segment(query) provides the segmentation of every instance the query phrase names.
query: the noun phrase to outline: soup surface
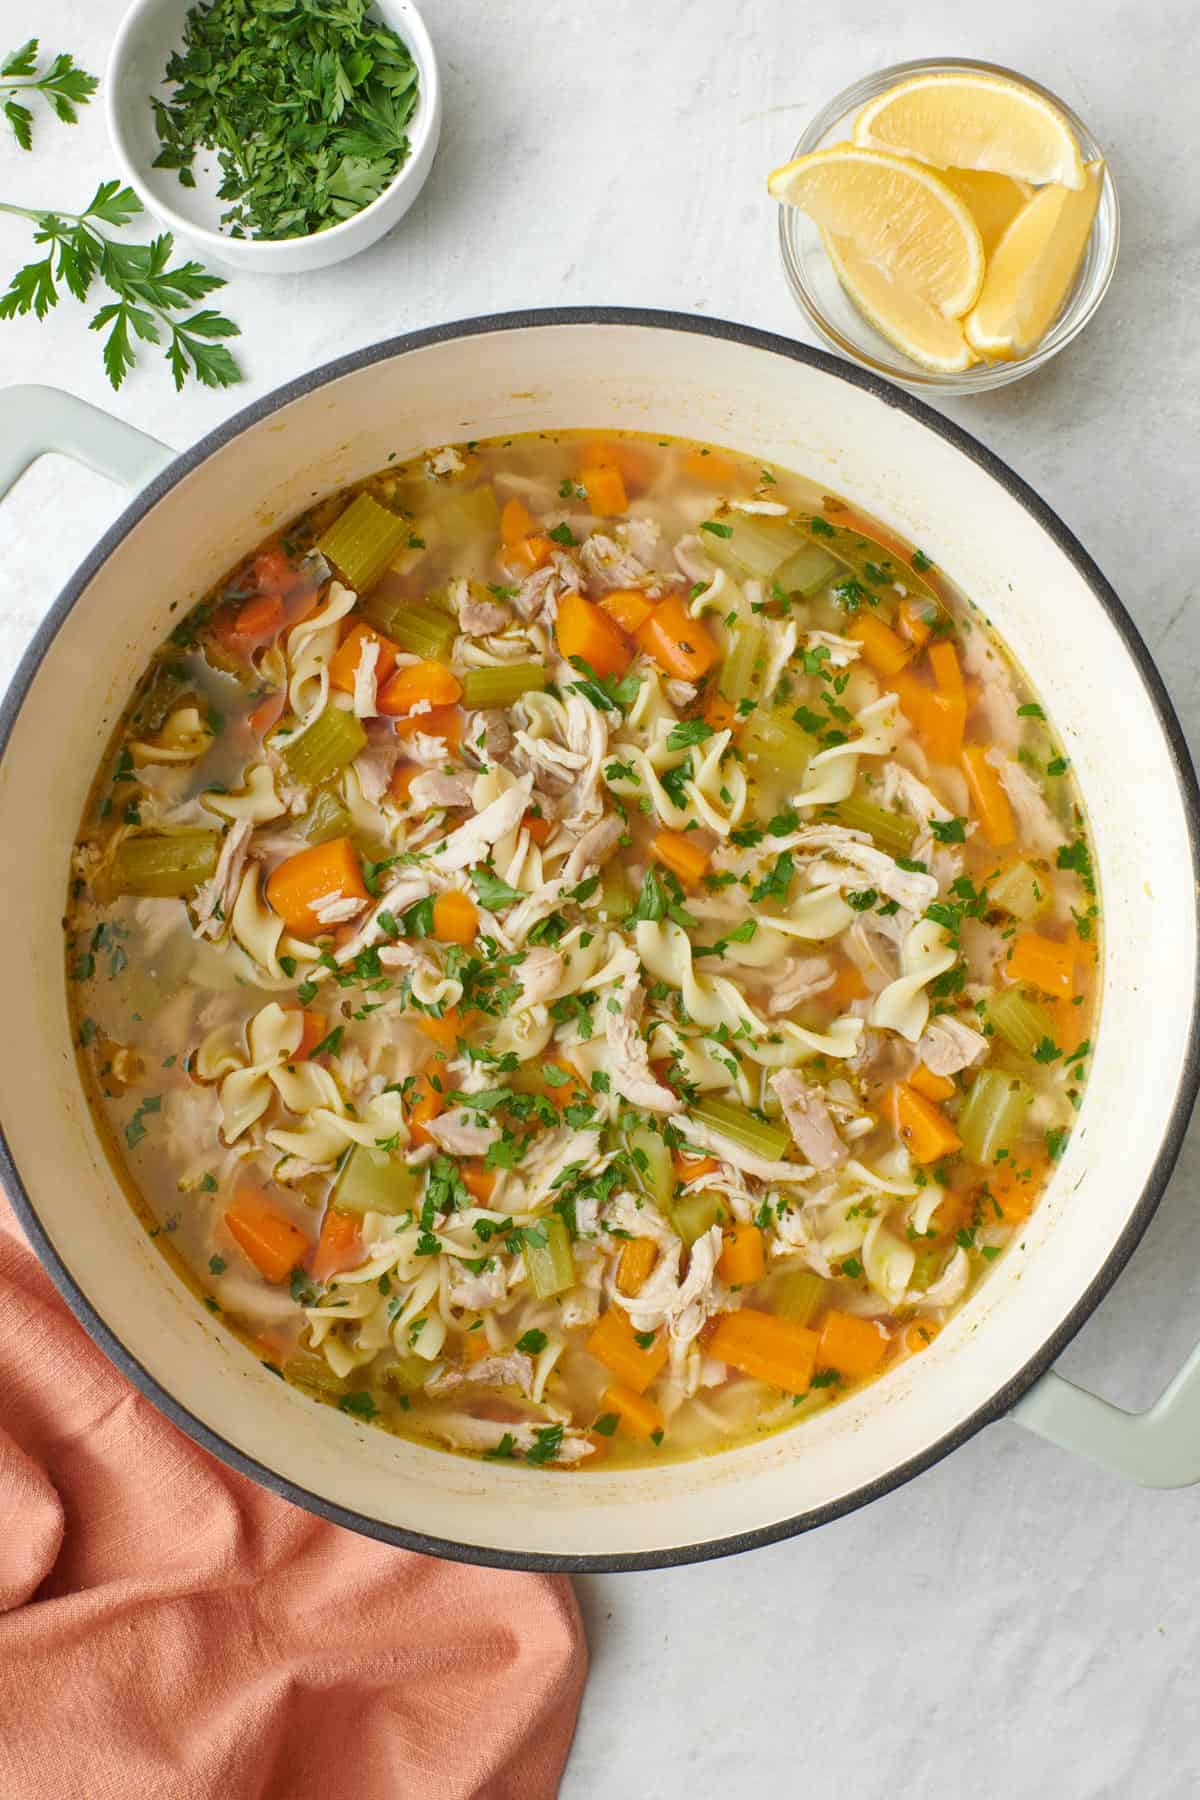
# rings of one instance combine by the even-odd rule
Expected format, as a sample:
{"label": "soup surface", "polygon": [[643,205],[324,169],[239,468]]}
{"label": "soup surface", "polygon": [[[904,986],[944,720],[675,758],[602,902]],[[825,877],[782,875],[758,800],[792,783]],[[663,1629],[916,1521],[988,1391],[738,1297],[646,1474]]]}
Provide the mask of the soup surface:
{"label": "soup surface", "polygon": [[926,1347],[1022,1228],[1069,1133],[1089,1061],[1100,928],[1091,856],[1072,776],[1038,705],[979,615],[920,553],[791,474],[686,442],[566,433],[444,448],[323,502],[235,569],[156,653],[100,774],[76,850],[68,918],[68,973],[85,1080],[149,1229],[210,1306],[281,1376],[363,1420],[463,1453],[583,1469],[709,1451],[805,1417]]}

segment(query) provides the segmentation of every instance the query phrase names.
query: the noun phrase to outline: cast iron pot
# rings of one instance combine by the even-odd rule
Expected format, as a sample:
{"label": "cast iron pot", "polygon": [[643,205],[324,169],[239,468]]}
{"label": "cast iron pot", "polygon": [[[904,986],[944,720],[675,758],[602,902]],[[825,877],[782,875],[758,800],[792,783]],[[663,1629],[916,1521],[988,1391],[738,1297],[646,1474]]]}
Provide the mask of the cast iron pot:
{"label": "cast iron pot", "polygon": [[[52,389],[16,389],[1,397],[0,492],[40,450],[62,449],[143,488],[51,608],[19,670],[0,719],[0,844],[37,848],[6,887],[6,1028],[0,1039],[4,1174],[27,1231],[75,1314],[133,1383],[208,1450],[293,1501],[351,1528],[409,1547],[469,1561],[572,1570],[631,1569],[697,1560],[784,1538],[880,1497],[1005,1414],[1158,1486],[1200,1479],[1200,1361],[1194,1360],[1149,1414],[1129,1416],[1063,1381],[1049,1366],[1101,1299],[1138,1241],[1171,1173],[1197,1088],[1197,788],[1178,723],[1138,632],[1097,568],[1049,508],[987,450],[915,399],[829,356],[743,327],[670,314],[574,309],[485,318],[398,338],[327,365],[247,409],[182,456]],[[700,1461],[582,1475],[465,1460],[398,1440],[282,1386],[176,1280],[128,1206],[89,1120],[69,1035],[61,929],[70,847],[92,773],[143,665],[173,619],[241,554],[323,492],[445,441],[564,427],[645,430],[708,440],[799,471],[873,513],[926,550],[995,622],[1044,701],[1078,775],[1094,834],[1106,928],[1103,994],[1093,1072],[1068,1150],[1020,1241],[928,1351],[798,1430]]]}

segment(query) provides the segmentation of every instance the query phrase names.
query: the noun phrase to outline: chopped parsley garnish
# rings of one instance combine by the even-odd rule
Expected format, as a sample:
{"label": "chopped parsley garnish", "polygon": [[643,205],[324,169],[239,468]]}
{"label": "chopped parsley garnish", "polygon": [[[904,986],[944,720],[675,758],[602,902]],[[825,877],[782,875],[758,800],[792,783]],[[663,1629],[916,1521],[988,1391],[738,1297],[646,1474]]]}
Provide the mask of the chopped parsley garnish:
{"label": "chopped parsley garnish", "polygon": [[481,865],[470,870],[470,877],[482,905],[489,911],[496,911],[518,903],[528,897],[525,893],[512,887],[495,874],[494,870]]}
{"label": "chopped parsley garnish", "polygon": [[525,1332],[516,1341],[516,1350],[535,1356],[545,1349],[548,1342],[547,1333],[535,1328],[531,1328]]}
{"label": "chopped parsley garnish", "polygon": [[370,1421],[378,1416],[378,1409],[371,1394],[363,1389],[339,1396],[338,1405],[340,1410],[364,1421]]}
{"label": "chopped parsley garnish", "polygon": [[548,538],[565,547],[574,547],[577,541],[567,523],[564,521],[548,532]]}
{"label": "chopped parsley garnish", "polygon": [[732,526],[716,520],[701,521],[700,529],[722,539],[730,539],[734,535]]}
{"label": "chopped parsley garnish", "polygon": [[952,817],[946,820],[930,819],[930,831],[935,840],[944,843],[965,843],[966,833],[965,829],[966,823],[965,819],[960,817]]}
{"label": "chopped parsley garnish", "polygon": [[668,735],[665,747],[670,751],[688,748],[701,743],[714,735],[713,727],[702,719],[687,719],[674,725]]}
{"label": "chopped parsley garnish", "polygon": [[790,853],[785,851],[777,857],[771,869],[751,890],[751,901],[758,902],[768,899],[775,899],[786,902],[794,874],[794,863]]}

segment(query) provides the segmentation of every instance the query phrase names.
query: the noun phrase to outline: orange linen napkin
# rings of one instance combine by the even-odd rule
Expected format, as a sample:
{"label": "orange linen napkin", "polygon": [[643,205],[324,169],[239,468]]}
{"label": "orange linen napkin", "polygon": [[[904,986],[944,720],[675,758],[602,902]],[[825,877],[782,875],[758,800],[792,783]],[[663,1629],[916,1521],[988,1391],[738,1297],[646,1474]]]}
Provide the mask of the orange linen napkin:
{"label": "orange linen napkin", "polygon": [[174,1428],[108,1363],[61,1302],[0,1195],[0,1797],[4,1800],[289,1800],[538,1800],[557,1791],[586,1675],[586,1652],[573,1593],[564,1579],[465,1567],[394,1549],[322,1522],[225,1468]]}

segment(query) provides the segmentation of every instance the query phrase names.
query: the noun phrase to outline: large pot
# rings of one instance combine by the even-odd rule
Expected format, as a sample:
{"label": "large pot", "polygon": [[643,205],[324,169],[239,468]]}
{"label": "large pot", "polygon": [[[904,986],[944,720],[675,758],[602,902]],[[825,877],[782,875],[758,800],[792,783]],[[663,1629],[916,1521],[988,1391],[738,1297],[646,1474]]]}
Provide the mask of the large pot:
{"label": "large pot", "polygon": [[[626,1569],[699,1559],[798,1533],[885,1493],[1011,1410],[1033,1428],[1163,1486],[1200,1478],[1200,1435],[1180,1415],[1200,1413],[1200,1362],[1186,1370],[1151,1413],[1132,1419],[1046,1371],[1104,1294],[1139,1240],[1172,1169],[1197,1088],[1197,787],[1177,721],[1139,635],[1103,576],[1052,512],[988,451],[912,398],[823,354],[741,327],[659,313],[559,311],[482,319],[397,339],[330,364],[247,409],[181,457],[49,389],[13,390],[0,403],[6,438],[0,490],[39,449],[65,449],[146,486],[77,572],[41,626],[8,696],[0,723],[0,843],[21,853],[22,880],[6,883],[6,1029],[0,1036],[0,1104],[7,1180],[25,1226],[66,1299],[107,1353],[167,1415],[215,1454],[299,1504],[365,1533],[438,1554],[523,1567]],[[1078,774],[1095,838],[1107,935],[1098,1046],[1079,1121],[1051,1186],[1017,1245],[927,1353],[797,1430],[709,1459],[630,1472],[556,1473],[463,1460],[394,1439],[280,1386],[174,1277],[127,1204],[90,1123],[68,1033],[60,926],[70,847],[92,773],[146,658],[170,626],[169,606],[194,600],[244,551],[323,492],[443,441],[561,427],[626,427],[710,440],[810,475],[919,543],[992,618],[1043,698]]]}

